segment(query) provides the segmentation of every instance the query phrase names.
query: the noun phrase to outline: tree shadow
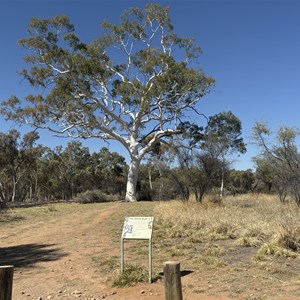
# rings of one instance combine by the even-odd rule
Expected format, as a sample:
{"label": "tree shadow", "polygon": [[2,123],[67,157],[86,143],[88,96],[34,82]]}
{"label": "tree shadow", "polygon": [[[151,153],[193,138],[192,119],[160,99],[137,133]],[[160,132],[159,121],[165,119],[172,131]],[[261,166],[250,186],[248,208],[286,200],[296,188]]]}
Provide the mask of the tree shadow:
{"label": "tree shadow", "polygon": [[66,256],[68,254],[63,252],[60,248],[55,247],[54,248],[55,244],[27,244],[23,245],[19,245],[10,247],[4,247],[0,248],[0,265],[14,265],[15,268],[28,267],[33,267],[35,263],[41,262],[45,262],[54,261]]}

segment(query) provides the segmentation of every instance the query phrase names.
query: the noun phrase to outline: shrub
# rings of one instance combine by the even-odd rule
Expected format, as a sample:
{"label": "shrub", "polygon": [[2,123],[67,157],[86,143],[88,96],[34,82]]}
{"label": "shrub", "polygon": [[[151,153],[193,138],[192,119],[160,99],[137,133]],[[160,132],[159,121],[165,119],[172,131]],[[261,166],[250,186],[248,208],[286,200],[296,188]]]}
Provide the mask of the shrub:
{"label": "shrub", "polygon": [[114,196],[105,194],[100,190],[88,190],[88,191],[78,194],[76,198],[77,201],[83,204],[94,203],[110,202],[111,201],[116,200]]}
{"label": "shrub", "polygon": [[4,202],[0,201],[0,214],[3,213],[5,213],[8,209],[7,204]]}

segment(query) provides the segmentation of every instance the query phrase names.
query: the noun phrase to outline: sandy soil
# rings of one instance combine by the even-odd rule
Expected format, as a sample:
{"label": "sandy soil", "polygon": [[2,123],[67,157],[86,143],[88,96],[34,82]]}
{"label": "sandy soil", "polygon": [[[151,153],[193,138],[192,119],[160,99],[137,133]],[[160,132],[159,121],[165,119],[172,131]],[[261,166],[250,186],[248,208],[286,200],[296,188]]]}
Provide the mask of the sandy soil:
{"label": "sandy soil", "polygon": [[[114,213],[122,208],[123,203],[113,203],[109,205],[92,206],[92,209],[85,209],[62,215],[58,214],[50,218],[37,218],[35,223],[26,221],[0,227],[0,265],[7,265],[11,264],[15,266],[13,293],[13,300],[33,299],[37,300],[54,299],[84,299],[88,300],[105,299],[122,299],[126,300],[137,299],[164,299],[164,287],[162,281],[151,284],[142,284],[128,288],[112,288],[107,274],[101,274],[92,262],[91,257],[102,255],[111,256],[119,256],[119,242],[114,239],[112,233],[108,227],[103,225]],[[249,299],[300,299],[291,295],[293,290],[299,289],[298,284],[286,284],[279,296],[274,298],[274,289],[271,297],[263,297],[257,296],[263,288],[263,284],[255,286],[257,282],[256,275],[261,270],[241,269],[241,280],[230,283],[231,287],[225,284],[218,286],[207,279],[212,275],[209,270],[204,269],[198,272],[187,273],[182,277],[183,293],[183,298],[187,300],[200,299],[204,300]],[[231,298],[228,292],[233,287],[243,286],[246,291],[239,296],[238,292]],[[223,268],[219,271],[225,273],[230,273],[230,269]],[[237,261],[243,258],[236,256]],[[244,278],[251,281],[246,283]],[[199,293],[194,292],[198,289]]]}
{"label": "sandy soil", "polygon": [[[143,284],[128,288],[113,288],[104,276],[98,272],[96,268],[91,265],[91,257],[102,252],[112,255],[119,255],[119,248],[111,238],[107,230],[102,224],[110,218],[117,210],[121,209],[122,203],[114,203],[114,204],[96,209],[77,212],[67,215],[38,221],[34,224],[26,222],[21,222],[17,225],[1,227],[0,232],[0,265],[7,265],[11,264],[15,266],[13,290],[13,300],[34,299],[38,300],[51,299],[127,299],[164,299],[164,287],[162,282],[150,284]],[[189,274],[182,278],[184,299],[191,300],[195,299],[210,300],[218,299],[222,300],[231,299],[219,293],[217,297],[203,294],[194,294],[188,289],[189,284],[197,284]]]}

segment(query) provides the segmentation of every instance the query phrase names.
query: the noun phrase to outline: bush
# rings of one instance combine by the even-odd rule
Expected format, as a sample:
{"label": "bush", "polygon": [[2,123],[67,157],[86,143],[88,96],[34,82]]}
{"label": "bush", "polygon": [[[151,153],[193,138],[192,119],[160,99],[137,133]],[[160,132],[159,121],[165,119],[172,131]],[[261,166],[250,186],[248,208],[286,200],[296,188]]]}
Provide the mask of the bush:
{"label": "bush", "polygon": [[5,213],[8,209],[7,204],[4,202],[0,201],[0,214],[3,213]]}
{"label": "bush", "polygon": [[89,190],[85,192],[78,194],[75,200],[76,200],[80,203],[84,204],[93,203],[99,203],[108,202],[116,200],[116,199],[114,196],[105,194],[105,193],[99,190]]}

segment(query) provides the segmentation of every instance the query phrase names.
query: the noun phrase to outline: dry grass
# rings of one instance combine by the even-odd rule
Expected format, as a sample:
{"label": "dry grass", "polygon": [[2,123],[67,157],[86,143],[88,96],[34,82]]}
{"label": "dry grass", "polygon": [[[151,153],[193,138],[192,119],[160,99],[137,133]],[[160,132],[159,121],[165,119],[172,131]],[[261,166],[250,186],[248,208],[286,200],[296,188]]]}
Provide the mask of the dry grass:
{"label": "dry grass", "polygon": [[275,197],[266,195],[244,195],[242,196],[225,198],[221,205],[217,205],[209,201],[205,201],[202,203],[191,202],[187,203],[176,201],[160,203],[155,209],[155,213],[158,218],[157,222],[160,230],[163,230],[166,236],[170,238],[184,238],[187,243],[202,243],[206,242],[233,239],[236,245],[248,247],[256,247],[263,246],[271,242],[274,246],[292,251],[296,253],[300,252],[300,231],[299,208],[293,203],[282,205]]}
{"label": "dry grass", "polygon": [[[120,238],[125,216],[155,216],[153,235],[153,277],[159,279],[164,261],[175,260],[180,261],[182,270],[190,271],[189,276],[183,277],[188,280],[189,286],[194,286],[194,293],[202,292],[212,296],[222,292],[232,297],[240,296],[244,299],[276,299],[277,295],[281,295],[283,299],[300,299],[300,279],[299,275],[300,263],[300,209],[293,203],[281,204],[276,197],[265,195],[245,195],[233,197],[227,197],[220,203],[211,198],[205,199],[202,204],[193,201],[186,203],[180,201],[154,202],[120,203],[120,209],[116,210],[110,218],[101,225],[111,240],[111,245],[91,258],[91,265],[101,273],[107,281],[117,286],[126,286],[135,284],[140,281],[147,282],[148,260],[148,243],[144,241],[127,241],[125,247],[125,267],[127,271],[123,276],[119,276],[119,256],[112,252],[110,247],[119,249]],[[0,222],[0,226],[16,226],[20,223],[29,223],[40,221],[47,222],[56,217],[63,217],[68,214],[92,211],[96,206],[109,207],[110,203],[100,204],[57,204],[49,206],[15,209],[11,212]]]}
{"label": "dry grass", "polygon": [[216,296],[220,291],[225,292],[231,297],[239,296],[243,299],[275,299],[281,294],[283,299],[295,299],[290,296],[300,299],[299,281],[300,255],[300,209],[293,203],[282,204],[275,196],[257,194],[232,197],[227,197],[220,203],[209,198],[205,199],[203,203],[174,201],[158,203],[154,208],[154,214],[156,218],[154,234],[156,263],[160,264],[171,256],[180,261],[185,269],[196,271],[195,280],[195,293],[200,290]]}

